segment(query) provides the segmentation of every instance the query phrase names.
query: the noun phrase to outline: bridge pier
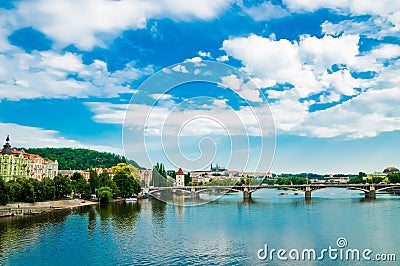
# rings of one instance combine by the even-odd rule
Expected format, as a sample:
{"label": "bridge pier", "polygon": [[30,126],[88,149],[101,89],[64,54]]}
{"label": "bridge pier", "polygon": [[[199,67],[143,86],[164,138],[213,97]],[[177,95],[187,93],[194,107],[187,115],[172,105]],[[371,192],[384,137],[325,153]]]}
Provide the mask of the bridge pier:
{"label": "bridge pier", "polygon": [[199,198],[199,194],[197,193],[196,192],[194,188],[192,188],[191,191],[191,198]]}
{"label": "bridge pier", "polygon": [[376,199],[376,194],[375,187],[372,183],[369,188],[369,191],[367,192],[365,192],[365,198],[368,199]]}
{"label": "bridge pier", "polygon": [[376,194],[375,190],[372,190],[368,192],[365,192],[365,198],[368,199],[376,199]]}
{"label": "bridge pier", "polygon": [[311,188],[310,186],[306,186],[305,195],[305,199],[307,200],[311,200],[312,196],[311,198],[311,192],[312,194]]}
{"label": "bridge pier", "polygon": [[244,188],[243,193],[243,198],[246,200],[251,199],[251,192],[249,192],[248,188]]}

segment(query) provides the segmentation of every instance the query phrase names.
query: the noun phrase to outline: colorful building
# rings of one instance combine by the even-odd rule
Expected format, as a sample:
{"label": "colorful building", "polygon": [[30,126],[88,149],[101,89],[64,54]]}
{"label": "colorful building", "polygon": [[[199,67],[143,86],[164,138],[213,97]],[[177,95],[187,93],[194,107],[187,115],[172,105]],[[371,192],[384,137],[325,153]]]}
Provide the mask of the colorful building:
{"label": "colorful building", "polygon": [[0,159],[0,176],[6,181],[8,181],[19,177],[30,178],[30,165],[31,163],[29,159],[25,156],[23,152],[15,151],[11,150],[10,139],[7,135],[6,142],[1,150]]}
{"label": "colorful building", "polygon": [[27,178],[33,178],[41,181],[45,177],[54,178],[58,173],[58,162],[56,161],[47,160],[38,155],[34,154],[29,154],[22,150],[11,150],[10,139],[7,135],[6,142],[1,150],[0,159],[0,177],[2,177],[7,181],[20,177]]}
{"label": "colorful building", "polygon": [[184,174],[185,175],[182,169],[180,167],[179,169],[176,173],[176,186],[179,187],[184,187],[185,185],[185,178]]}

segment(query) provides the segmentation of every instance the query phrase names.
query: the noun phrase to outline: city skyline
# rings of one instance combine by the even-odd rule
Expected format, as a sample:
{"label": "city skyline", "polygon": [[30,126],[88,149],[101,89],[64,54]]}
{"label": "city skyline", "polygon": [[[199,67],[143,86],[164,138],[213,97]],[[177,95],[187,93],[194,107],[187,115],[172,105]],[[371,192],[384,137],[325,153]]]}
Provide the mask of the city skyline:
{"label": "city skyline", "polygon": [[[276,134],[264,134],[261,138],[276,138],[274,160],[264,162],[262,170],[277,173],[351,173],[379,171],[389,165],[400,166],[400,158],[395,146],[400,140],[400,114],[397,107],[400,103],[399,70],[400,47],[399,30],[400,3],[364,1],[342,1],[338,3],[319,3],[288,0],[279,2],[241,1],[163,1],[145,4],[135,1],[89,1],[92,5],[70,1],[11,1],[0,4],[0,141],[9,134],[14,147],[78,147],[123,154],[122,132],[125,113],[133,95],[140,95],[140,85],[149,77],[169,66],[173,74],[197,72],[181,63],[200,65],[207,61],[220,62],[239,69],[251,78],[259,90],[246,87],[246,81],[234,75],[216,77],[220,83],[235,92],[240,91],[242,98],[255,107],[270,108]],[[212,113],[221,114],[234,139],[242,134],[236,121],[228,119],[230,110],[238,113],[245,110],[239,99],[215,85],[190,86],[182,90],[172,90],[162,95],[145,94],[132,117],[134,121],[143,119],[140,110],[149,106],[148,100],[158,100],[159,114],[167,107],[178,105],[203,90],[202,95],[208,98],[176,111],[178,116],[185,111],[197,115],[206,113],[203,104]],[[185,130],[179,149],[190,159],[197,158],[202,151],[199,144],[205,136],[212,136],[217,148],[214,160],[232,169],[242,170],[240,159],[229,161],[231,150],[217,124],[198,121],[193,127],[205,130]],[[176,169],[175,165],[169,164],[157,143],[150,134],[148,139],[153,161],[165,162],[166,168]],[[250,133],[249,148],[257,148],[257,134]],[[150,164],[136,154],[130,157],[149,169]],[[213,144],[206,141],[202,144],[205,152],[212,152]],[[241,145],[233,151],[240,154]],[[268,105],[260,101],[264,96]]]}

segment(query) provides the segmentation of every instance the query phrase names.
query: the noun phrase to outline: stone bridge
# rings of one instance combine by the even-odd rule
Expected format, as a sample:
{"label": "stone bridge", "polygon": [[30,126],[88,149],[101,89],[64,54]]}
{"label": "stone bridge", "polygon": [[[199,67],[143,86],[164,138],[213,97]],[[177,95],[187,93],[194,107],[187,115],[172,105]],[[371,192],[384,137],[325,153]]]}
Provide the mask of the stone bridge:
{"label": "stone bridge", "polygon": [[365,198],[376,199],[376,193],[382,191],[390,189],[400,189],[400,184],[314,184],[292,185],[278,185],[276,184],[272,185],[262,184],[260,185],[255,185],[227,186],[194,186],[172,187],[152,187],[148,188],[149,194],[150,195],[154,196],[155,193],[164,191],[169,190],[175,191],[179,190],[185,193],[189,193],[192,197],[198,197],[200,193],[203,193],[207,191],[228,192],[243,192],[243,199],[250,199],[253,192],[257,191],[261,189],[269,189],[273,188],[278,189],[294,190],[301,191],[305,192],[305,199],[311,199],[312,192],[320,189],[329,188],[344,188],[363,191],[365,194]]}

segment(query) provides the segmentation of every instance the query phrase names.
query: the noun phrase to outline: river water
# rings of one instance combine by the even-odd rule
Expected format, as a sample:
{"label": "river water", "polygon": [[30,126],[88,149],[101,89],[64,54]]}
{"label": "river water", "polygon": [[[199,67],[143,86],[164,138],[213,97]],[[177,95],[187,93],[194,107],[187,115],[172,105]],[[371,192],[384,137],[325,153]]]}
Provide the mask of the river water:
{"label": "river water", "polygon": [[[92,206],[60,211],[35,216],[0,218],[0,265],[6,265],[399,265],[400,257],[400,197],[393,195],[378,195],[376,201],[365,201],[363,195],[356,191],[341,189],[326,189],[314,192],[312,202],[306,202],[303,194],[296,195],[289,191],[286,195],[278,196],[280,191],[273,189],[254,192],[252,202],[243,202],[241,193],[230,194],[208,204],[192,207],[181,207],[164,203],[154,199],[148,199],[133,203],[124,202],[99,206]],[[395,254],[397,262],[378,262],[372,260],[376,254]],[[348,249],[357,249],[361,254],[360,261],[356,257],[345,256]],[[283,249],[287,251],[278,258],[276,252],[269,256],[272,249]],[[314,249],[317,256],[308,258],[308,251],[302,256],[304,250]],[[371,251],[365,258],[361,255],[366,249]],[[332,253],[320,251],[330,248]],[[265,258],[265,246],[269,255]],[[342,242],[336,243],[340,237]]]}

